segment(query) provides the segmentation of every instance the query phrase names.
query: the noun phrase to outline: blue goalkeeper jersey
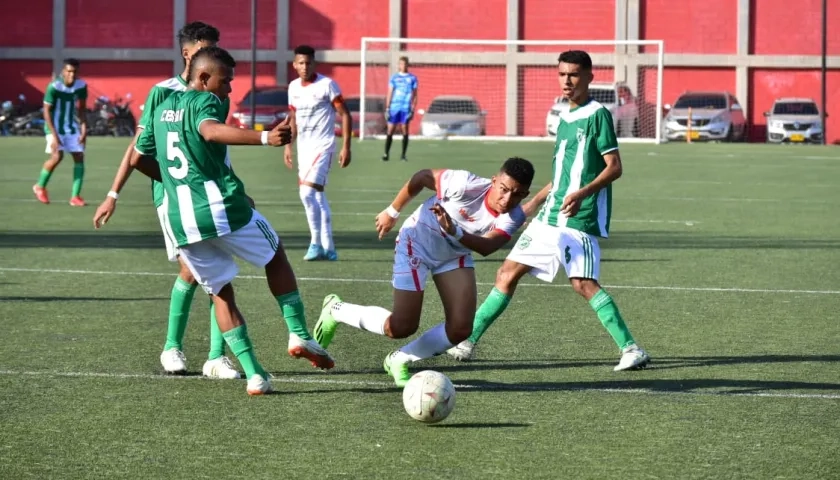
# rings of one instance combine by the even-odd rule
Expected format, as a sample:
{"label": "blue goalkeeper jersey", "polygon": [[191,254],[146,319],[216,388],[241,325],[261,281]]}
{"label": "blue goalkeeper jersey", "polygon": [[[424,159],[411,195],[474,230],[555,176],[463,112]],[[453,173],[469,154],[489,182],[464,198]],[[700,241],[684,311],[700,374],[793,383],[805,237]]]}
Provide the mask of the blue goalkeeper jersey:
{"label": "blue goalkeeper jersey", "polygon": [[394,112],[403,111],[407,112],[411,110],[412,98],[413,94],[418,86],[417,77],[411,73],[401,73],[399,72],[392,75],[389,84],[392,90],[391,102],[389,108],[389,112]]}

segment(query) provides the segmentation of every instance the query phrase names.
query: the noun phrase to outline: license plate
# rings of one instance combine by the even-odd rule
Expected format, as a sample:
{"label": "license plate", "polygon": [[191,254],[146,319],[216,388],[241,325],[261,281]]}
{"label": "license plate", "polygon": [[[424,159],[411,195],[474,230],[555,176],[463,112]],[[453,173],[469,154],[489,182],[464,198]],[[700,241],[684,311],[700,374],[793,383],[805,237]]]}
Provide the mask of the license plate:
{"label": "license plate", "polygon": [[690,131],[690,138],[693,139],[699,139],[700,137],[700,133],[696,131],[692,131],[691,133]]}
{"label": "license plate", "polygon": [[254,130],[257,131],[263,131],[264,129],[264,125],[262,124],[255,124],[254,126]]}
{"label": "license plate", "polygon": [[798,134],[792,134],[790,138],[791,141],[794,142],[803,142],[805,139],[804,135]]}

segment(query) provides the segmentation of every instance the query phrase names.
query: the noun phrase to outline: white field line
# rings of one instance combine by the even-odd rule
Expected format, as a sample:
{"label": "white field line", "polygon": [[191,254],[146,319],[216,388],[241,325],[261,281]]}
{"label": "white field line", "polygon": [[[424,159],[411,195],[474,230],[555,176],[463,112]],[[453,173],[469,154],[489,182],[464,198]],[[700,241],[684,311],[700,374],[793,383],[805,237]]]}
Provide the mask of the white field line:
{"label": "white field line", "polygon": [[[630,285],[604,285],[605,288],[618,289],[705,292],[752,293],[832,295],[840,295],[840,290],[811,290],[789,289],[768,289],[746,288],[658,286]],[[44,269],[32,268],[0,267],[0,272],[11,272],[55,274],[96,275],[131,276],[161,276],[170,277],[174,276],[176,272],[129,272],[65,269]],[[368,283],[392,283],[387,279],[324,277],[297,277],[298,281],[328,282],[347,283],[351,282]],[[521,283],[519,287],[556,288],[570,288],[569,285],[544,283]],[[237,279],[248,279],[265,280],[265,276],[257,275],[239,275]],[[479,282],[478,286],[493,286],[493,283]]]}
{"label": "white field line", "polygon": [[[648,395],[678,395],[748,397],[840,400],[840,394],[753,392],[716,391],[674,391],[637,388],[599,388],[527,385],[499,384],[477,385],[455,384],[456,389],[472,391],[540,391],[571,392],[587,392]],[[89,372],[31,371],[0,370],[0,376],[32,376],[82,378],[99,378],[121,380],[125,379],[179,381],[219,381],[199,376],[190,376]],[[314,378],[274,376],[271,381],[276,384],[292,384],[301,385],[306,384],[337,385],[361,387],[390,388],[397,388],[392,382],[360,380],[347,380],[327,378]]]}

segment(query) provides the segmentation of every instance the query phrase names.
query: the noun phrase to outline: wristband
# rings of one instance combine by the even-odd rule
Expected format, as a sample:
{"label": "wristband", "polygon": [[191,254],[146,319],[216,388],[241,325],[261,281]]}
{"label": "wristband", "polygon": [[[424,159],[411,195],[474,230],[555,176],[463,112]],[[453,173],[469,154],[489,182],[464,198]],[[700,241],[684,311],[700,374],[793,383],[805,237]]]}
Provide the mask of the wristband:
{"label": "wristband", "polygon": [[264,130],[261,135],[261,141],[262,145],[268,145],[268,138],[269,132],[265,130]]}
{"label": "wristband", "polygon": [[107,197],[110,197],[116,200],[119,198],[119,194],[117,192],[113,191],[109,191],[107,194]]}
{"label": "wristband", "polygon": [[393,207],[393,205],[389,205],[386,209],[385,211],[391,218],[396,219],[400,216],[400,212]]}

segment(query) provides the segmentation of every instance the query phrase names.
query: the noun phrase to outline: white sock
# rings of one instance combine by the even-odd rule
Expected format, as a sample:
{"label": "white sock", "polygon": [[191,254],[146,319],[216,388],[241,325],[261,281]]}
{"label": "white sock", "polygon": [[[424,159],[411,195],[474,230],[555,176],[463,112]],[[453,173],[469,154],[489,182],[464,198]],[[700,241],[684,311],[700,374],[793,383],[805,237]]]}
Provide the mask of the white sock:
{"label": "white sock", "polygon": [[301,200],[305,209],[306,215],[310,230],[311,236],[310,244],[320,244],[321,232],[321,209],[318,204],[316,198],[317,191],[308,185],[300,185],[299,190]]}
{"label": "white sock", "polygon": [[365,306],[343,302],[339,302],[332,306],[332,314],[336,321],[352,326],[356,328],[381,335],[385,335],[385,324],[391,314],[389,310],[376,306]]}
{"label": "white sock", "polygon": [[440,323],[423,333],[417,338],[396,352],[393,357],[396,362],[401,363],[415,362],[416,361],[433,357],[444,352],[454,346],[449,340],[445,328],[445,323]]}
{"label": "white sock", "polygon": [[320,209],[321,227],[321,233],[320,244],[325,251],[331,251],[335,249],[333,241],[331,219],[331,211],[329,203],[327,200],[325,192],[315,192],[315,200]]}

